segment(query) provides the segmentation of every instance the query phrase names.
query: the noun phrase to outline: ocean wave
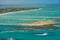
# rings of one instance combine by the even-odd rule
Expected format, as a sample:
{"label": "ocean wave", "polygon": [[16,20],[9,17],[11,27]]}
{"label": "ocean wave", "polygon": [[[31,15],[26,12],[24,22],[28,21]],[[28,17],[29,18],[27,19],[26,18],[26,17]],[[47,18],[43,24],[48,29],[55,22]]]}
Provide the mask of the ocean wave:
{"label": "ocean wave", "polygon": [[30,32],[32,31],[24,30],[20,30],[16,31],[1,31],[0,33],[8,33],[11,32],[9,33],[14,32]]}

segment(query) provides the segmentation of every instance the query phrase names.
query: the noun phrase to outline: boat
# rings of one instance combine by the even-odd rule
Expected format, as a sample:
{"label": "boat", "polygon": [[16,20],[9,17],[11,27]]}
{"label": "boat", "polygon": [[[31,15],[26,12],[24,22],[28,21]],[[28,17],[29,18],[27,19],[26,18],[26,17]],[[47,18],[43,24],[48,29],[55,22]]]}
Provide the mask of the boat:
{"label": "boat", "polygon": [[46,33],[42,33],[44,34],[34,34],[37,36],[45,36],[49,34]]}

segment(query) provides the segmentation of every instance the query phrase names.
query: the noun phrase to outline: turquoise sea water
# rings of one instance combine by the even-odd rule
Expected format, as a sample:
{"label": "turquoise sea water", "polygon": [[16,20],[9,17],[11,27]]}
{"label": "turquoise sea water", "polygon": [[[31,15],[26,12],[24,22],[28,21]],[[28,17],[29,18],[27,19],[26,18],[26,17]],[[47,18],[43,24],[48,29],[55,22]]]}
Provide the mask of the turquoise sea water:
{"label": "turquoise sea water", "polygon": [[55,19],[60,20],[60,8],[42,8],[39,10],[35,10],[22,12],[13,13],[5,15],[1,15],[0,18],[0,25],[10,25],[13,24],[11,25],[17,24],[15,25],[25,23],[35,22],[46,21],[53,21],[57,20]]}
{"label": "turquoise sea water", "polygon": [[[33,31],[21,31],[9,32],[4,31],[6,32],[0,32],[0,38],[15,38],[19,40],[21,39],[22,40],[58,40],[56,39],[60,40],[60,30],[37,30]],[[48,35],[44,36],[37,36],[34,34],[40,34],[41,33],[48,33]]]}
{"label": "turquoise sea water", "polygon": [[7,8],[14,7],[12,8],[17,7],[43,7],[52,6],[56,6],[57,7],[58,6],[59,8],[60,4],[5,4],[7,5],[3,4],[0,4],[0,8]]}
{"label": "turquoise sea water", "polygon": [[[60,22],[60,8],[42,8],[39,10],[35,10],[22,12],[12,13],[13,14],[1,15],[0,18],[0,38],[20,38],[20,40],[60,40],[60,30],[41,30],[27,31],[21,30],[17,31],[13,29],[17,29],[23,26],[10,26],[12,25],[16,25],[26,23],[38,22],[43,21],[53,21]],[[37,36],[34,34],[39,34],[40,33],[48,33],[48,35],[46,36]],[[58,24],[56,25],[55,23],[55,26],[60,27],[60,23],[58,26]],[[9,33],[9,31],[10,31],[10,32]],[[12,31],[12,32],[11,33],[11,31]]]}

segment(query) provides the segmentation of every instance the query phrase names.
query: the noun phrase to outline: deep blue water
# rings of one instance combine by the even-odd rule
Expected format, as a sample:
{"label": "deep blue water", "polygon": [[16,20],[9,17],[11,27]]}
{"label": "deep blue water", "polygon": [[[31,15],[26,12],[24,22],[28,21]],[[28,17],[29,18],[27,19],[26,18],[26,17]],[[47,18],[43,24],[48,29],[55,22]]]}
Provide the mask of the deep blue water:
{"label": "deep blue water", "polygon": [[23,7],[43,7],[52,6],[59,7],[60,5],[60,4],[5,4],[7,5],[3,4],[0,4],[0,8],[5,8],[16,7],[20,7],[18,8]]}

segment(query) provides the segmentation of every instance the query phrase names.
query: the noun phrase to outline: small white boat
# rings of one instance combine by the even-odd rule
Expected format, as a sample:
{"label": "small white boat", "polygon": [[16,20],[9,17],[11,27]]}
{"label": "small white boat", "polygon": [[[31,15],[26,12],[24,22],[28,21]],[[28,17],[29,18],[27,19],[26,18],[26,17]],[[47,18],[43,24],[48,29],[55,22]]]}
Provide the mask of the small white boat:
{"label": "small white boat", "polygon": [[42,33],[44,34],[34,34],[37,36],[45,36],[49,34],[46,33]]}

